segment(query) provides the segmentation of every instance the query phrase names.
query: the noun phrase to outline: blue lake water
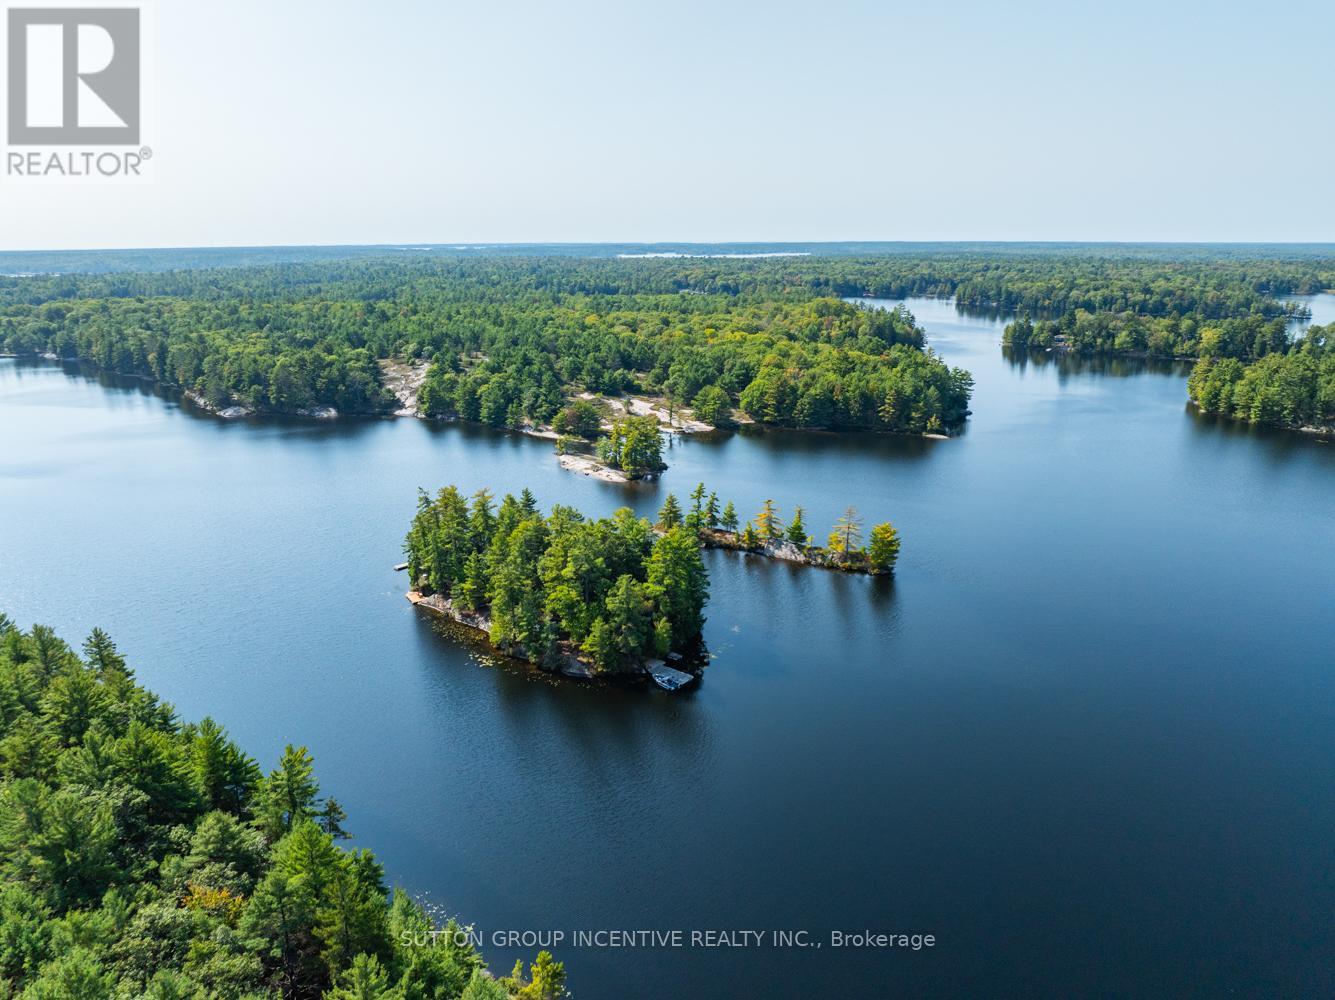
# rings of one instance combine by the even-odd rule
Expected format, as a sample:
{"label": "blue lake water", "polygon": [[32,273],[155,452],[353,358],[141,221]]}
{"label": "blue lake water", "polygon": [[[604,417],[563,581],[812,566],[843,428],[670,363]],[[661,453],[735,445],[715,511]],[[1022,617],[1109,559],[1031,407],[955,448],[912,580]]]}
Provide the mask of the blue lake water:
{"label": "blue lake water", "polygon": [[[24,625],[43,620],[75,639],[97,624],[113,633],[145,682],[191,718],[212,713],[268,768],[287,741],[310,745],[322,779],[395,880],[490,933],[508,929],[807,929],[823,948],[555,949],[580,999],[997,995],[1330,995],[1335,986],[1335,781],[1335,446],[1294,434],[1245,430],[1189,412],[1183,366],[1002,357],[999,321],[962,315],[947,301],[911,300],[936,350],[977,377],[974,416],[962,437],[946,441],[820,434],[744,434],[674,443],[662,482],[621,488],[559,470],[546,441],[414,420],[217,422],[133,383],[93,379],[55,365],[0,361],[0,606]],[[519,490],[602,514],[626,503],[650,514],[670,489],[682,497],[700,479],[748,515],[768,496],[823,531],[848,504],[903,531],[905,550],[894,584],[708,552],[713,589],[706,639],[716,656],[699,691],[681,697],[559,683],[480,658],[410,608],[395,564],[418,486]],[[830,930],[933,933],[937,945],[921,951],[833,949]],[[486,948],[500,970],[531,949]]]}

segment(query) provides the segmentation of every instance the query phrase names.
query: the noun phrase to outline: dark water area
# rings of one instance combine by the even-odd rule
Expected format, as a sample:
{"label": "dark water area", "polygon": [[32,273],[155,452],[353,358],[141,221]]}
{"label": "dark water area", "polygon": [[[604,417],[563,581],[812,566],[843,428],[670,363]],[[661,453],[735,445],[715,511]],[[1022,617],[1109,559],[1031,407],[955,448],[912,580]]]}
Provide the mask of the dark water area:
{"label": "dark water area", "polygon": [[[485,430],[404,420],[227,423],[188,412],[140,385],[91,379],[53,365],[0,361],[0,606],[25,626],[43,620],[74,639],[98,624],[112,632],[144,681],[190,717],[215,716],[268,768],[288,741],[310,746],[325,788],[344,803],[359,843],[374,848],[393,879],[490,934],[499,930],[807,930],[818,948],[555,948],[581,1000],[1022,995],[1330,995],[1335,986],[1335,517],[1335,444],[1201,419],[1185,403],[1186,365],[1002,356],[1000,320],[961,315],[948,301],[911,300],[934,348],[978,380],[969,429],[952,441],[821,434],[739,434],[674,443],[662,482],[622,488],[560,470],[547,442]],[[396,564],[418,486],[518,490],[601,514],[626,503],[647,514],[700,479],[748,516],[769,496],[822,532],[847,505],[901,528],[906,548],[893,584],[711,552],[707,640],[716,657],[699,689],[684,696],[578,686],[489,661],[410,608]],[[934,934],[932,949],[834,949],[831,930]],[[536,951],[486,945],[495,969]]]}

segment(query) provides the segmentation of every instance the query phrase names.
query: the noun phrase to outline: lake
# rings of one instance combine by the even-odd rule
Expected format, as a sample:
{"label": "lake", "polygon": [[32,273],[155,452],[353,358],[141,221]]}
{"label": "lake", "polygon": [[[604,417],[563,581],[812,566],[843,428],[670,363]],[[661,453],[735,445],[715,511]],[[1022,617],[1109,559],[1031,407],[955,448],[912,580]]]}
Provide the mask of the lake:
{"label": "lake", "polygon": [[[213,714],[268,770],[287,741],[310,746],[324,787],[346,806],[350,829],[383,860],[391,878],[480,930],[807,930],[823,947],[556,948],[580,1000],[1006,995],[1329,995],[1335,987],[1335,599],[1335,444],[1201,418],[1186,406],[1184,365],[1003,358],[1000,320],[960,314],[948,301],[910,300],[935,349],[978,380],[968,431],[952,441],[784,432],[675,442],[661,483],[616,487],[560,470],[547,441],[417,420],[223,422],[189,412],[137,383],[87,377],[53,364],[0,360],[0,606],[25,627],[41,620],[75,641],[97,624],[113,634],[142,680],[190,718]],[[520,489],[600,515],[626,503],[649,515],[670,490],[682,498],[700,479],[749,516],[770,496],[822,535],[846,505],[900,528],[906,546],[893,584],[711,551],[707,640],[715,656],[698,691],[682,696],[556,682],[479,656],[408,606],[395,565],[419,487]],[[831,930],[934,934],[923,950],[833,948]],[[537,949],[485,946],[498,971]]]}

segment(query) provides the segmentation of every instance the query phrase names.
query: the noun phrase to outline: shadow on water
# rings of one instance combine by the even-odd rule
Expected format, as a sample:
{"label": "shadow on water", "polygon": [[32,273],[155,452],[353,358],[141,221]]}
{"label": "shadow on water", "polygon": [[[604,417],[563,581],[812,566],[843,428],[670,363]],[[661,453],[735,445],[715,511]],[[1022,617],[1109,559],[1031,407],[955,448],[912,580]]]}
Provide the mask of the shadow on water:
{"label": "shadow on water", "polygon": [[1050,351],[1041,349],[1023,350],[1001,345],[1002,356],[1011,368],[1022,373],[1028,369],[1056,371],[1059,380],[1087,376],[1099,376],[1117,378],[1132,378],[1148,374],[1153,375],[1186,378],[1191,373],[1192,363],[1188,361],[1154,358],[1135,358],[1101,355],[1087,355],[1069,351]]}
{"label": "shadow on water", "polygon": [[1189,400],[1184,406],[1193,436],[1203,440],[1247,440],[1253,443],[1260,453],[1273,460],[1292,457],[1307,461],[1316,456],[1335,460],[1335,434],[1320,434],[1279,427],[1253,424],[1216,414],[1206,413]]}

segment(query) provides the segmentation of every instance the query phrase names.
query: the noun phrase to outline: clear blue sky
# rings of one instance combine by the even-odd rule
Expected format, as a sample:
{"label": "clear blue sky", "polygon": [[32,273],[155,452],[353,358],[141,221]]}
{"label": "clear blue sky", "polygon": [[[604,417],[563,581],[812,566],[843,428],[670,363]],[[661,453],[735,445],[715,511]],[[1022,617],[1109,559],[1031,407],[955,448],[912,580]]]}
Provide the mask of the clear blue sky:
{"label": "clear blue sky", "polygon": [[1240,3],[832,2],[449,2],[306,0],[158,0],[154,185],[33,188],[0,182],[0,249],[278,243],[855,239],[1335,240],[1335,2]]}

